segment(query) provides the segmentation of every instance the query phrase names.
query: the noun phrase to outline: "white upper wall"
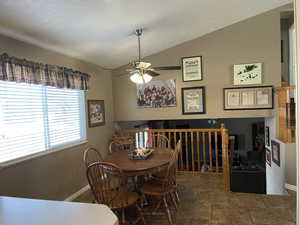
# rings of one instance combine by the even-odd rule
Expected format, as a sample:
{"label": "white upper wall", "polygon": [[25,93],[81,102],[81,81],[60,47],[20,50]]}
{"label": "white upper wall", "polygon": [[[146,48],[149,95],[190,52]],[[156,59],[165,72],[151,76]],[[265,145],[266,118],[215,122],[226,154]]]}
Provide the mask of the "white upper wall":
{"label": "white upper wall", "polygon": [[142,55],[147,56],[196,38],[219,29],[246,19],[293,1],[290,0],[253,0],[249,1],[235,0],[222,1],[218,0],[150,0],[132,0],[128,1],[120,0],[89,0],[85,1],[79,0],[55,0],[47,1],[25,0],[1,0],[0,5],[0,33],[10,37],[78,58],[108,68],[116,68],[137,58],[137,44],[136,37],[131,33],[137,28],[142,27],[146,28],[142,41]]}

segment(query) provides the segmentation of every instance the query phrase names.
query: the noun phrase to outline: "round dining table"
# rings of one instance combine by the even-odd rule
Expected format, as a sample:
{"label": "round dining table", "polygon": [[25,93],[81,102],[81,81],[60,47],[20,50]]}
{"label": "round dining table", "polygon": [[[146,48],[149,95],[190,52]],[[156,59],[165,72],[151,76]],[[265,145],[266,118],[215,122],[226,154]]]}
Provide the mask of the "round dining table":
{"label": "round dining table", "polygon": [[168,148],[154,148],[153,147],[154,151],[150,157],[144,160],[138,159],[130,159],[127,155],[131,152],[130,150],[126,150],[117,152],[114,152],[106,157],[103,161],[105,162],[112,163],[116,165],[123,171],[124,175],[129,177],[134,176],[140,176],[147,175],[155,173],[161,169],[162,168],[168,165],[169,161],[170,163],[173,150]]}

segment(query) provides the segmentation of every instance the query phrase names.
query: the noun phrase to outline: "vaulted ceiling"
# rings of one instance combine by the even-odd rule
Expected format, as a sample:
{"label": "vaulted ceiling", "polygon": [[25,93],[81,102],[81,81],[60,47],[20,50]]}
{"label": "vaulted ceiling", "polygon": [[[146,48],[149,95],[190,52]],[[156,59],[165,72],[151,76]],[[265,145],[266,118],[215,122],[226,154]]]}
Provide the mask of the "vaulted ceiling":
{"label": "vaulted ceiling", "polygon": [[253,16],[291,2],[290,0],[172,0],[50,0],[46,1],[38,0],[0,0],[0,33],[30,43],[68,55],[108,68],[116,68],[137,58],[137,42],[133,32],[136,28],[142,27],[145,29],[142,39],[142,56],[150,55],[232,24]]}

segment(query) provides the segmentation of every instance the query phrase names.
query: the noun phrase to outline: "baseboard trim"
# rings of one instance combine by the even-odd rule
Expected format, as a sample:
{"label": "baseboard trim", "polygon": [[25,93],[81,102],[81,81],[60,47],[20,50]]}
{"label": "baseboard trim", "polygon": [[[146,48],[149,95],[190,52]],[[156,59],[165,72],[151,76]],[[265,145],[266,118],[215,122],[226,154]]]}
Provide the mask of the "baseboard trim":
{"label": "baseboard trim", "polygon": [[74,200],[84,193],[85,192],[89,190],[91,188],[89,187],[91,186],[87,185],[85,186],[79,190],[68,197],[63,201],[68,201],[70,202]]}
{"label": "baseboard trim", "polygon": [[286,183],[285,186],[286,189],[297,192],[297,186],[289,184]]}

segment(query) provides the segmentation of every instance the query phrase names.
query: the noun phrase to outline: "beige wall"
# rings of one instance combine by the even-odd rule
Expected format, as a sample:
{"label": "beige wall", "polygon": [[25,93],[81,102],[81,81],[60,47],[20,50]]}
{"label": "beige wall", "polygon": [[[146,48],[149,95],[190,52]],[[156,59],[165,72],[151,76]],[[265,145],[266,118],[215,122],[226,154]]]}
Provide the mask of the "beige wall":
{"label": "beige wall", "polygon": [[[182,44],[146,58],[150,62],[155,66],[180,65],[181,61],[181,57],[199,55],[203,55],[203,81],[197,82],[182,82],[181,71],[161,71],[161,75],[157,79],[176,79],[177,87],[177,107],[157,109],[137,109],[136,104],[136,89],[135,84],[131,83],[128,76],[118,76],[126,73],[123,68],[119,68],[113,71],[113,83],[115,121],[136,120],[184,119],[209,118],[224,118],[247,117],[269,117],[273,114],[272,110],[263,110],[223,111],[223,87],[232,87],[232,74],[234,64],[257,62],[263,62],[263,85],[269,85],[280,86],[281,78],[280,47],[280,14],[278,9],[257,16],[238,23],[196,39]],[[206,86],[206,114],[198,115],[182,115],[181,100],[181,87]]]}
{"label": "beige wall", "polygon": [[[87,184],[85,176],[85,171],[82,160],[83,156],[83,151],[86,145],[76,147],[53,153],[26,161],[4,168],[0,168],[0,195],[17,196],[37,198],[62,200],[74,193]],[[108,141],[111,137],[113,125],[112,86],[111,71],[103,71],[100,67],[93,65],[59,54],[17,41],[0,35],[0,54],[6,52],[11,55],[45,63],[64,66],[85,72],[92,75],[91,82],[91,88],[86,94],[86,99],[101,99],[105,100],[106,117],[106,125],[101,127],[87,128],[88,145],[92,145],[100,149],[104,155],[108,145]]]}

